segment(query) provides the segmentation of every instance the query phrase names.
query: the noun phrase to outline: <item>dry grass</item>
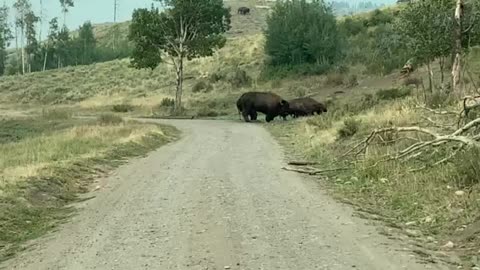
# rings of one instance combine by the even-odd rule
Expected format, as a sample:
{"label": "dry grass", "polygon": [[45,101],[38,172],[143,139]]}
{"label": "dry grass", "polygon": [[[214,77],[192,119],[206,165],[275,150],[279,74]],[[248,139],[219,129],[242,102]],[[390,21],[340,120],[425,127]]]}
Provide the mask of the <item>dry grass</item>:
{"label": "dry grass", "polygon": [[144,135],[152,133],[161,133],[161,129],[157,126],[153,125],[127,124],[111,125],[99,125],[95,123],[75,127],[48,135],[43,135],[25,139],[18,142],[0,144],[0,170],[2,178],[2,185],[7,184],[33,176],[37,176],[40,170],[53,164],[58,164],[58,162],[68,162],[73,159],[89,157],[100,155],[106,150],[117,144],[129,142],[138,142]]}
{"label": "dry grass", "polygon": [[[377,140],[360,160],[351,164],[352,157],[342,157],[344,153],[364,138],[375,128],[393,126],[430,125],[423,118],[426,112],[414,108],[415,98],[408,98],[385,102],[357,113],[354,118],[360,121],[357,133],[350,137],[339,140],[337,133],[344,127],[343,123],[350,115],[336,115],[330,111],[324,115],[298,121],[270,126],[273,133],[284,142],[289,151],[306,159],[319,162],[323,169],[348,165],[353,170],[329,175],[328,183],[333,189],[336,195],[349,200],[356,205],[385,217],[389,223],[406,229],[417,230],[422,241],[430,242],[429,247],[435,250],[448,241],[453,241],[457,247],[464,245],[466,248],[454,250],[462,254],[473,255],[480,249],[480,237],[471,234],[467,240],[463,231],[468,231],[479,218],[480,206],[480,181],[476,170],[480,165],[477,152],[465,151],[454,160],[443,165],[415,172],[409,172],[451,152],[450,148],[438,148],[425,158],[413,159],[407,162],[392,161],[380,162],[387,155],[404,148],[413,143],[406,137],[415,137],[415,134],[384,136],[382,140]],[[427,240],[427,236],[436,240],[437,244]],[[455,119],[443,119],[447,122],[455,122]],[[463,191],[465,195],[459,195],[458,191]]]}
{"label": "dry grass", "polygon": [[172,127],[121,121],[109,121],[119,116],[112,116],[91,120],[82,120],[71,118],[69,113],[61,110],[47,110],[43,115],[33,118],[1,120],[0,125],[0,183],[0,200],[2,207],[0,211],[0,260],[10,257],[18,250],[25,241],[41,235],[69,216],[71,209],[64,207],[76,200],[78,194],[89,190],[93,179],[103,173],[125,162],[126,158],[142,155],[176,138],[177,131]]}

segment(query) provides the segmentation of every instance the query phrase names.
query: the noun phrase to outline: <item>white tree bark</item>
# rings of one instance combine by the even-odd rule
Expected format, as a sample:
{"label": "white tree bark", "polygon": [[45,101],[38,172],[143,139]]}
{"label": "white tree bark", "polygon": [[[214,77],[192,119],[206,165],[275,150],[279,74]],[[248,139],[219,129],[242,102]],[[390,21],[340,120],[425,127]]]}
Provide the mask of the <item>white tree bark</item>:
{"label": "white tree bark", "polygon": [[459,95],[462,96],[462,91],[460,87],[461,66],[462,58],[461,60],[462,48],[462,43],[461,45],[462,37],[462,27],[463,5],[464,0],[456,0],[455,19],[455,43],[454,52],[453,52],[455,56],[453,65],[452,70],[452,83],[453,91]]}

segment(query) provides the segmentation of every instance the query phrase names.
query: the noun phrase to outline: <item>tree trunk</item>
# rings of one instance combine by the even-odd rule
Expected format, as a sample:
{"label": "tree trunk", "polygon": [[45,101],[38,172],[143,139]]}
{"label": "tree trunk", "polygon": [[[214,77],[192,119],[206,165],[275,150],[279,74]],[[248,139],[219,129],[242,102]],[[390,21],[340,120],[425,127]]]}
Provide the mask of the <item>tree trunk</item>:
{"label": "tree trunk", "polygon": [[48,52],[48,46],[47,49],[46,49],[44,57],[43,70],[44,72],[46,69],[47,62]]}
{"label": "tree trunk", "polygon": [[445,59],[444,57],[440,57],[439,61],[441,76],[441,83],[442,87],[444,83],[444,75],[445,63]]}
{"label": "tree trunk", "polygon": [[460,86],[461,68],[461,62],[462,46],[461,42],[462,36],[462,21],[461,21],[463,13],[463,0],[456,0],[455,19],[455,28],[454,33],[455,33],[454,56],[455,54],[454,62],[452,68],[452,86],[453,90],[456,94],[460,96],[462,95]]}
{"label": "tree trunk", "polygon": [[22,28],[21,33],[21,53],[22,69],[22,74],[25,74],[25,53],[24,36],[24,31]]}
{"label": "tree trunk", "polygon": [[433,90],[433,72],[431,66],[431,64],[430,60],[427,64],[428,73],[429,83],[429,91],[432,92]]}
{"label": "tree trunk", "polygon": [[182,109],[182,102],[183,82],[183,63],[184,59],[180,56],[178,60],[176,71],[177,83],[176,91],[176,95],[174,107],[174,112],[177,116],[181,113]]}

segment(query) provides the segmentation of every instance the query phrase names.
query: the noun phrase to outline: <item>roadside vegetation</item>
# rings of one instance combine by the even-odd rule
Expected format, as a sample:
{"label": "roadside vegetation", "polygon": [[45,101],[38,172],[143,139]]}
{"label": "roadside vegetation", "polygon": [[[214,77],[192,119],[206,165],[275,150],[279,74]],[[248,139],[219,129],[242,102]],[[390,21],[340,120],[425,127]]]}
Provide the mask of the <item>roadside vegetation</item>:
{"label": "roadside vegetation", "polygon": [[72,119],[70,111],[50,109],[39,116],[23,118],[9,118],[0,120],[0,207],[0,260],[6,259],[22,248],[26,241],[42,235],[68,217],[73,210],[65,206],[80,199],[79,194],[102,187],[96,185],[94,179],[107,173],[114,168],[126,162],[128,158],[143,155],[156,148],[175,139],[177,131],[172,127],[126,121],[115,115],[101,115],[95,119]]}

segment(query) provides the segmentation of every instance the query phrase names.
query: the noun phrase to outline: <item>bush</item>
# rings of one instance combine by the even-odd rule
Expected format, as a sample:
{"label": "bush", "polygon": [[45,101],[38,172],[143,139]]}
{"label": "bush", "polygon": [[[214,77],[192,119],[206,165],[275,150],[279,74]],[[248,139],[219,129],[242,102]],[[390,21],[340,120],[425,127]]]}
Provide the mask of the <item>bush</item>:
{"label": "bush", "polygon": [[360,121],[353,118],[348,118],[344,120],[344,125],[338,131],[339,138],[346,138],[351,137],[357,133],[359,129],[361,123]]}
{"label": "bush", "polygon": [[327,75],[326,81],[326,85],[333,86],[338,86],[343,84],[344,80],[344,75],[343,75],[339,73],[331,73]]}
{"label": "bush", "polygon": [[339,28],[340,28],[342,32],[348,36],[355,36],[363,32],[366,32],[366,28],[361,21],[354,18],[348,17],[350,18],[346,18],[343,22],[339,24]]}
{"label": "bush", "polygon": [[297,75],[305,76],[314,75],[323,75],[331,69],[331,65],[327,63],[322,63],[320,64],[304,64],[294,65],[272,66],[266,65],[262,70],[260,76],[261,80],[267,80],[282,79],[290,75],[292,76]]}
{"label": "bush", "polygon": [[232,72],[227,75],[227,80],[233,87],[238,88],[245,86],[250,86],[252,80],[250,76],[244,70],[237,68]]}
{"label": "bush", "polygon": [[123,123],[123,118],[119,116],[112,114],[102,114],[97,118],[97,122],[101,125],[118,125],[122,123]]}
{"label": "bush", "polygon": [[265,49],[266,54],[270,57],[269,65],[274,66],[292,66],[304,64],[327,63],[331,64],[335,62],[341,57],[342,53],[340,49],[341,41],[340,35],[338,31],[335,17],[330,6],[328,6],[322,1],[307,2],[306,0],[299,0],[297,1],[277,1],[270,15],[267,19],[267,23]]}
{"label": "bush", "polygon": [[125,113],[133,110],[133,106],[128,104],[117,104],[112,107],[112,111],[114,112]]}
{"label": "bush", "polygon": [[202,80],[203,81],[198,81],[197,84],[196,82],[192,88],[192,92],[195,93],[199,92],[203,90],[204,92],[208,92],[212,90],[213,89],[212,85]]}
{"label": "bush", "polygon": [[163,98],[160,103],[160,106],[163,107],[174,107],[175,101],[173,98]]}
{"label": "bush", "polygon": [[376,93],[377,98],[381,100],[390,100],[402,98],[407,96],[410,95],[411,91],[411,89],[407,88],[392,88],[390,89],[386,89],[378,90]]}

